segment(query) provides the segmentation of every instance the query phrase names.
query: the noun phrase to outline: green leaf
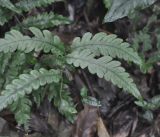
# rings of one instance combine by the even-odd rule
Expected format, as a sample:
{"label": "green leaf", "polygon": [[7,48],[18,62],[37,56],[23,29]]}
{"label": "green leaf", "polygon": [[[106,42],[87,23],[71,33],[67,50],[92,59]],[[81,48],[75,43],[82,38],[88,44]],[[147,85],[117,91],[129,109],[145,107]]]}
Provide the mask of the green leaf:
{"label": "green leaf", "polygon": [[146,101],[136,101],[135,103],[139,106],[147,110],[155,110],[159,108],[160,106],[160,95],[159,95],[152,97],[150,100]]}
{"label": "green leaf", "polygon": [[132,46],[133,45],[132,47],[136,49],[138,52],[138,50],[140,46],[140,44],[142,44],[143,42],[142,52],[145,52],[151,49],[152,47],[151,41],[152,43],[150,35],[146,32],[144,31],[140,31],[140,32],[135,34],[133,41],[133,42]]}
{"label": "green leaf", "polygon": [[0,54],[0,66],[1,70],[0,68],[0,73],[3,75],[7,67],[8,67],[9,61],[10,60],[12,56],[11,53],[5,53],[7,54],[1,53]]}
{"label": "green leaf", "polygon": [[[3,79],[6,81],[3,83],[3,87],[4,87],[8,84],[14,79],[18,77],[19,73],[21,73],[26,66],[24,65],[26,61],[26,56],[25,54],[20,52],[16,52],[16,53],[10,55],[10,58],[6,67],[5,68],[3,75]],[[7,53],[6,55],[10,54],[11,53]]]}
{"label": "green leaf", "polygon": [[53,3],[59,1],[63,1],[61,0],[22,0],[17,3],[16,4],[17,7],[23,11],[29,11],[33,9],[34,8],[39,7],[43,7],[41,6],[45,7]]}
{"label": "green leaf", "polygon": [[87,89],[86,87],[83,87],[80,92],[80,94],[82,98],[82,103],[87,104],[91,106],[96,106],[97,107],[101,106],[100,100],[99,102],[96,98],[95,98],[87,95],[88,90]]}
{"label": "green leaf", "polygon": [[9,0],[0,0],[0,4],[1,2],[0,6],[8,9],[14,12],[19,13],[20,13],[20,10],[14,6],[14,4]]}
{"label": "green leaf", "polygon": [[105,17],[104,20],[104,22],[112,22],[120,18],[122,18],[128,15],[133,10],[138,7],[146,7],[154,3],[157,0],[113,0],[112,5],[109,11]]}
{"label": "green leaf", "polygon": [[6,38],[0,39],[0,52],[4,52],[5,53],[9,52],[13,52],[17,50],[23,51],[26,53],[28,53],[34,50],[38,52],[39,51],[43,50],[46,53],[50,52],[50,51],[56,55],[63,55],[64,53],[64,48],[63,44],[59,38],[58,36],[53,36],[52,33],[47,30],[44,30],[43,32],[36,28],[33,27],[29,29],[34,35],[34,37],[24,36],[23,34],[16,30],[12,30],[8,33],[6,33],[5,37]]}
{"label": "green leaf", "polygon": [[[63,0],[22,0],[14,4],[9,0],[0,0],[0,18],[1,16],[0,20],[0,24],[1,26],[5,24],[4,23],[8,22],[14,15],[18,14],[22,14],[22,11],[30,11],[34,8],[38,7],[42,7],[42,8],[47,6],[55,2],[61,1]],[[37,17],[33,18],[36,22],[36,18]],[[31,22],[30,23],[32,22],[28,19],[27,21]],[[60,19],[62,19],[61,17]]]}
{"label": "green leaf", "polygon": [[73,50],[81,51],[84,50],[88,50],[95,55],[100,55],[100,54],[105,56],[108,55],[112,57],[118,57],[123,59],[127,61],[131,61],[138,64],[139,65],[141,65],[142,62],[140,57],[138,56],[137,52],[136,52],[132,49],[128,43],[124,42],[123,41],[122,39],[118,38],[116,37],[118,36],[111,34],[113,35],[108,35],[104,33],[100,32],[102,33],[97,33],[97,34],[93,36],[91,33],[87,33],[83,35],[82,39],[81,39],[78,37],[73,40],[72,46]]}
{"label": "green leaf", "polygon": [[67,57],[67,61],[69,64],[73,64],[76,67],[81,67],[82,69],[87,68],[88,68],[89,72],[93,74],[97,74],[98,77],[103,78],[108,81],[111,81],[115,86],[116,84],[119,88],[123,88],[126,92],[127,91],[135,97],[141,100],[142,98],[139,91],[136,86],[133,82],[128,73],[125,72],[125,69],[120,66],[121,63],[117,61],[113,61],[111,57],[107,56],[104,56],[97,59],[98,58],[94,58],[94,54],[91,53],[90,50],[84,50],[82,51],[75,51],[68,55]]}
{"label": "green leaf", "polygon": [[58,83],[60,79],[59,75],[59,71],[53,69],[49,70],[47,70],[42,68],[37,71],[38,70],[33,70],[29,73],[31,74],[21,74],[18,79],[14,79],[12,82],[12,83],[7,85],[4,91],[2,91],[2,96],[0,96],[0,110],[4,109],[5,108],[9,105],[16,101],[20,98],[25,96],[25,94],[29,94],[34,90],[38,89],[40,86],[44,86],[45,85],[53,82]]}
{"label": "green leaf", "polygon": [[39,14],[35,16],[29,16],[27,19],[23,20],[23,22],[21,24],[16,26],[15,28],[24,28],[35,27],[41,29],[54,27],[59,25],[68,24],[70,23],[69,19],[65,17],[64,17],[61,15],[54,14],[53,12],[48,13],[44,12],[46,13]]}
{"label": "green leaf", "polygon": [[0,26],[2,26],[7,22],[13,17],[13,13],[11,12],[7,9],[0,7]]}
{"label": "green leaf", "polygon": [[64,88],[64,84],[63,87],[61,84],[63,83],[56,83],[58,84],[53,84],[50,86],[48,99],[51,101],[53,98],[54,102],[54,105],[58,108],[59,112],[67,118],[67,120],[71,121],[69,122],[74,122],[74,121],[77,111],[74,104],[69,92]]}
{"label": "green leaf", "polygon": [[14,113],[16,121],[17,121],[19,125],[23,125],[23,124],[27,125],[28,120],[30,119],[31,111],[32,102],[26,97],[24,97],[17,100],[17,101],[11,104],[9,108],[10,108],[10,110]]}

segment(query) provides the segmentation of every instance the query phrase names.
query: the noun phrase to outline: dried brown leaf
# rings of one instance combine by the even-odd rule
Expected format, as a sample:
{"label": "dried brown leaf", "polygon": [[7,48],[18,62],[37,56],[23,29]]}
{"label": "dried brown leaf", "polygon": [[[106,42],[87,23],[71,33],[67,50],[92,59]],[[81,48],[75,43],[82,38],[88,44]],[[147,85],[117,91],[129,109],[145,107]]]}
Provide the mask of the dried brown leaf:
{"label": "dried brown leaf", "polygon": [[97,122],[99,117],[98,114],[98,108],[96,107],[85,105],[84,110],[80,112],[80,114],[78,116],[75,127],[73,135],[73,137],[94,137],[95,133],[96,135],[97,127]]}
{"label": "dried brown leaf", "polygon": [[101,118],[99,118],[97,124],[98,133],[98,137],[110,137],[110,136],[106,128],[105,127],[105,126]]}

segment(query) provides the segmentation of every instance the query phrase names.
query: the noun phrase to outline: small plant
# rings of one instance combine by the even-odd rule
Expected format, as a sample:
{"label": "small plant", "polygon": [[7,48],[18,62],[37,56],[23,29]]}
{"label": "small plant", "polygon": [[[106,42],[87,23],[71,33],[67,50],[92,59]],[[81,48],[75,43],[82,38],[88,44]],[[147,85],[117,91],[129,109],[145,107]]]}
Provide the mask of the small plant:
{"label": "small plant", "polygon": [[[139,11],[137,11],[132,15],[130,17],[131,21],[132,19],[134,23],[134,29],[133,33],[134,37],[132,41],[132,47],[138,52],[142,59],[141,71],[144,73],[152,73],[152,71],[156,65],[160,60],[160,31],[159,27],[156,27],[155,23],[159,21],[158,16],[160,15],[159,12],[159,8],[157,8],[157,5],[155,5],[150,9],[152,9],[152,13],[148,19],[146,24],[147,25],[143,26],[143,29],[139,31],[136,31],[136,22],[139,22],[142,15],[141,15]],[[148,113],[153,116],[153,114],[152,112],[160,107],[160,96],[158,95],[156,95],[152,97],[147,99],[147,101],[141,102],[137,101],[136,104],[142,107],[146,111],[147,115]]]}
{"label": "small plant", "polygon": [[[109,81],[128,92],[134,96],[139,100],[143,100],[136,86],[131,78],[124,68],[120,66],[120,61],[114,61],[111,57],[117,57],[121,58],[125,60],[134,62],[139,65],[141,64],[141,60],[138,55],[133,49],[129,47],[129,44],[124,42],[115,35],[107,35],[104,33],[99,33],[93,36],[91,33],[86,33],[81,39],[78,37],[73,40],[71,47],[68,53],[64,45],[58,36],[53,36],[51,32],[47,31],[48,30],[41,31],[37,28],[32,27],[30,30],[34,36],[32,37],[23,35],[23,34],[16,30],[12,30],[8,33],[6,33],[5,38],[0,39],[0,52],[3,52],[4,55],[9,54],[13,56],[22,54],[26,60],[22,62],[17,62],[17,60],[13,60],[16,69],[18,69],[17,66],[20,66],[19,70],[16,70],[19,76],[12,80],[12,82],[6,84],[4,89],[1,93],[0,100],[0,110],[1,110],[9,106],[15,114],[17,120],[20,124],[24,124],[29,119],[29,115],[30,109],[32,103],[27,96],[31,94],[36,98],[43,92],[52,94],[53,99],[55,104],[61,113],[71,120],[72,116],[76,113],[73,103],[71,103],[72,100],[69,96],[64,89],[64,69],[66,69],[73,64],[75,67],[79,67],[83,69],[88,68],[89,72],[93,74],[97,74],[98,77],[103,78]],[[40,56],[45,56],[46,59],[48,59],[48,63],[43,64],[41,60]],[[7,71],[12,71],[13,68],[11,68]],[[52,100],[51,96],[47,96],[51,99]],[[23,103],[26,107],[23,107]],[[6,64],[2,64],[5,66]]]}
{"label": "small plant", "polygon": [[[143,63],[137,52],[127,43],[113,34],[109,35],[101,32],[94,35],[89,32],[84,34],[81,38],[79,37],[74,38],[71,45],[69,46],[62,42],[58,36],[52,34],[52,32],[44,29],[53,27],[62,24],[67,24],[71,22],[68,19],[60,15],[57,15],[52,12],[46,13],[39,14],[32,17],[28,17],[19,24],[13,26],[12,30],[6,33],[4,37],[0,39],[0,86],[1,90],[0,103],[0,111],[8,107],[15,115],[17,122],[21,125],[27,125],[27,123],[30,118],[33,102],[39,106],[45,97],[56,106],[60,113],[66,117],[72,123],[77,112],[72,99],[69,93],[68,82],[70,82],[65,74],[65,70],[72,71],[74,70],[70,68],[87,69],[92,74],[96,75],[100,78],[104,78],[105,80],[110,81],[115,85],[127,92],[136,98],[139,105],[146,103],[140,93],[129,74],[125,70],[118,59],[124,60],[127,62],[134,63],[141,67]],[[0,20],[0,25],[3,25],[12,18],[16,18],[17,15],[22,16],[24,12],[28,12],[37,7],[44,7],[59,0],[21,0],[13,4],[10,0],[1,1],[0,10],[1,19]],[[88,97],[85,91],[82,95],[84,101],[94,103],[94,98]],[[114,2],[111,7],[112,12],[115,0]],[[152,4],[153,2],[148,3]]]}
{"label": "small plant", "polygon": [[101,106],[101,102],[99,101],[95,98],[91,96],[89,96],[87,95],[88,91],[86,87],[84,87],[81,89],[81,93],[79,94],[81,94],[82,102],[83,104],[87,104],[91,106],[96,106],[97,107]]}
{"label": "small plant", "polygon": [[[158,14],[156,16],[156,11],[154,11],[152,16],[148,19],[148,22],[141,31],[139,31],[132,34],[134,35],[132,47],[138,52],[141,57],[143,61],[143,65],[141,66],[141,70],[145,73],[152,69],[154,64],[156,64],[160,59],[160,44],[159,40],[160,42],[159,36],[160,38],[160,32],[159,28],[155,28],[155,26],[153,30],[154,21],[155,22],[156,22]],[[139,12],[137,12],[134,17],[133,17],[130,19],[139,21],[138,20],[136,17],[138,17]],[[157,40],[153,42],[153,37],[157,38],[155,39]],[[153,44],[154,42],[155,46],[153,46]],[[151,50],[154,49],[154,51]],[[155,37],[154,35],[155,33]]]}

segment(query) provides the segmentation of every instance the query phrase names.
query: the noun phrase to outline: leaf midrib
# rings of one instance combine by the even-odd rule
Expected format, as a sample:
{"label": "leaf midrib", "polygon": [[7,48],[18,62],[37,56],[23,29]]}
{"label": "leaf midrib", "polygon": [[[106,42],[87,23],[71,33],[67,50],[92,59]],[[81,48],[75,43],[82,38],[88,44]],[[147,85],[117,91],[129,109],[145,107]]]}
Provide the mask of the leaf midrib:
{"label": "leaf midrib", "polygon": [[[94,61],[91,63],[90,63],[91,61],[83,58],[77,57],[70,57],[68,58],[72,58],[84,61],[88,62],[88,64],[95,64],[95,65],[100,66],[103,68],[109,69],[107,70],[114,74],[121,79],[121,75],[120,77],[116,72],[112,71],[112,69],[107,68],[109,67],[105,68],[107,67],[100,64],[94,62],[96,61]],[[122,80],[127,84],[128,84],[124,79]],[[120,73],[127,73],[124,71],[122,72]],[[106,63],[112,62],[113,61],[110,61]],[[91,59],[93,60],[95,59]],[[118,67],[120,67],[119,65]],[[88,67],[88,66],[87,65],[87,67]],[[103,75],[103,77],[104,77],[104,76]],[[128,78],[129,78],[129,77],[128,76]]]}
{"label": "leaf midrib", "polygon": [[[28,39],[16,40],[16,41],[8,42],[3,44],[0,44],[0,51],[3,51],[3,50],[1,50],[1,46],[2,48],[5,47],[6,45],[8,45],[8,47],[11,47],[10,45],[12,45],[13,43],[18,43],[23,41],[31,41],[32,42],[32,41],[37,41],[38,42],[44,43],[47,44],[49,47],[53,47],[51,48],[52,49],[56,47],[57,49],[61,51],[61,49],[60,48],[59,49],[57,45],[54,44],[47,41],[45,41],[35,37],[34,38],[27,38]],[[45,47],[44,45],[43,47]],[[36,48],[34,47],[34,49]],[[8,41],[5,39],[5,40]],[[19,49],[19,48],[16,48]],[[22,50],[25,51],[25,50]],[[22,46],[24,46],[22,45]],[[37,45],[36,45],[37,46]],[[50,45],[50,46],[49,45]],[[18,47],[18,46],[17,46]]]}
{"label": "leaf midrib", "polygon": [[[103,44],[95,43],[93,44],[86,44],[79,46],[74,46],[73,49],[84,48],[89,48],[87,47],[93,48],[91,46],[93,45],[97,47],[98,49],[102,47],[98,47],[98,45],[107,47],[107,46],[111,48],[112,48],[123,51],[123,52],[127,54],[133,58],[138,62],[139,62],[137,58],[131,54],[128,54],[131,52],[125,52],[127,51],[122,48],[118,47],[114,45],[108,44]],[[127,47],[128,48],[132,49],[133,48]],[[134,50],[133,51],[134,53]]]}

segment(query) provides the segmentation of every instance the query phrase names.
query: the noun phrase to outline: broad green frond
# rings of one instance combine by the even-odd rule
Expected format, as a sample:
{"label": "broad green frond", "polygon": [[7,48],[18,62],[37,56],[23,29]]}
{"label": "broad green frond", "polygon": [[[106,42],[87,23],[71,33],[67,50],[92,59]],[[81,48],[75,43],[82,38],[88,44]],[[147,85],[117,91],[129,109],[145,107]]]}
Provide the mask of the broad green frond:
{"label": "broad green frond", "polygon": [[10,107],[9,107],[12,112],[14,113],[16,121],[17,121],[19,125],[27,125],[28,120],[30,119],[31,111],[32,102],[26,97],[24,97],[17,100],[17,101],[10,105]]}
{"label": "broad green frond", "polygon": [[20,10],[17,8],[15,6],[10,0],[0,0],[0,6],[8,9],[17,13],[20,13]]}
{"label": "broad green frond", "polygon": [[134,11],[134,9],[138,8],[136,7],[141,7],[141,9],[150,5],[157,1],[158,0],[112,0],[112,4],[110,9],[108,13],[107,11],[107,14],[104,19],[105,22],[112,22],[118,19],[126,16],[130,13]]}
{"label": "broad green frond", "polygon": [[65,17],[64,17],[61,15],[54,14],[53,12],[48,13],[44,12],[46,13],[38,14],[37,16],[33,16],[29,17],[25,20],[22,23],[22,24],[15,26],[18,27],[28,28],[31,27],[36,27],[40,29],[48,28],[53,27],[64,24],[68,24],[70,23],[69,19],[68,19]]}
{"label": "broad green frond", "polygon": [[123,59],[127,61],[132,61],[140,65],[142,63],[141,60],[141,59],[135,51],[130,47],[128,43],[124,42],[123,41],[122,39],[118,38],[116,37],[118,36],[111,34],[113,35],[107,35],[104,33],[98,33],[95,35],[94,36],[90,33],[87,33],[83,35],[82,39],[81,39],[78,37],[73,40],[72,47],[73,49],[79,51],[88,49],[86,50],[88,50],[95,55],[100,55],[100,54],[105,56],[108,55],[112,57],[118,57]]}
{"label": "broad green frond", "polygon": [[54,82],[56,83],[59,82],[60,77],[59,75],[59,71],[54,69],[48,70],[42,68],[37,71],[38,70],[33,70],[29,73],[31,74],[21,74],[18,79],[14,79],[10,85],[9,83],[6,87],[4,91],[2,91],[2,96],[0,96],[0,110],[1,110],[5,108],[9,105],[16,101],[20,98],[24,96],[26,95],[24,94],[29,94],[34,90],[38,89],[41,86],[45,86],[43,85],[48,84]]}
{"label": "broad green frond", "polygon": [[99,59],[94,58],[94,54],[91,53],[90,50],[84,50],[80,52],[79,51],[75,51],[68,55],[67,61],[69,64],[73,64],[76,67],[81,67],[82,69],[87,68],[88,68],[89,72],[93,74],[97,74],[99,76],[97,77],[103,78],[108,81],[110,81],[114,84],[118,86],[119,88],[123,88],[126,92],[127,91],[134,96],[139,99],[143,99],[142,98],[139,92],[139,91],[133,81],[130,77],[128,73],[125,72],[125,69],[120,66],[120,62],[116,61],[113,61],[111,57],[107,56],[102,57],[98,58]]}
{"label": "broad green frond", "polygon": [[53,3],[59,1],[63,1],[61,0],[22,0],[17,3],[16,4],[17,7],[24,11],[29,11],[34,8],[38,7],[42,7],[43,6],[44,7],[49,5]]}
{"label": "broad green frond", "polygon": [[30,52],[34,50],[36,51],[40,51],[42,50],[46,53],[50,52],[50,51],[56,55],[60,55],[64,54],[64,49],[63,44],[59,38],[58,36],[53,36],[52,33],[46,30],[43,31],[43,32],[36,28],[31,27],[30,30],[34,35],[34,37],[24,36],[23,34],[16,30],[12,30],[8,33],[6,33],[5,38],[1,39],[0,40],[0,52],[4,52],[5,53],[9,52],[13,52],[17,50],[23,51],[26,53]]}

